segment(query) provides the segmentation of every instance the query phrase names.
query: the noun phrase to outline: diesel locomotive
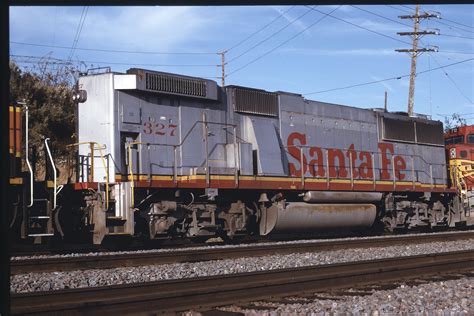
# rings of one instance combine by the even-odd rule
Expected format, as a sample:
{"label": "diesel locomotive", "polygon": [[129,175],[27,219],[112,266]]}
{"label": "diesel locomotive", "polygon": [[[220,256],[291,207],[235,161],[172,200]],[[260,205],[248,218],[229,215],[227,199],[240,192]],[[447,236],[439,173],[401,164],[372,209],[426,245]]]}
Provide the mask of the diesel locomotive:
{"label": "diesel locomotive", "polygon": [[281,91],[272,92],[240,86],[219,86],[213,80],[133,68],[124,73],[108,71],[80,76],[74,98],[77,103],[77,142],[69,144],[70,156],[67,160],[67,181],[58,181],[58,160],[51,154],[49,138],[44,138],[46,175],[41,181],[34,176],[36,165],[29,158],[27,105],[15,104],[10,106],[11,206],[12,230],[19,238],[41,242],[49,238],[81,240],[99,244],[108,236],[124,236],[150,239],[220,237],[231,238],[244,235],[312,234],[323,232],[372,229],[376,227],[391,231],[400,229],[464,227],[474,224],[473,166],[474,160],[474,127],[462,127],[444,136],[442,123],[421,115],[409,116],[405,113],[392,113],[380,108],[365,109],[309,100],[298,94]]}

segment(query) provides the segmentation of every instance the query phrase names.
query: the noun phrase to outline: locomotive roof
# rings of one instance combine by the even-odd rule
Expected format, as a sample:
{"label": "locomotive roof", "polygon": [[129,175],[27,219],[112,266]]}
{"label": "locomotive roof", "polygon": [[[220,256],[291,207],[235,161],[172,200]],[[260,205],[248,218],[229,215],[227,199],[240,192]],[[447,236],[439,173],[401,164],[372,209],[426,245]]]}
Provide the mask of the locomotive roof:
{"label": "locomotive roof", "polygon": [[[237,85],[227,85],[222,88],[233,88],[256,91],[269,94],[280,95],[284,95],[302,98],[307,103],[313,102],[315,103],[352,108],[363,109],[369,111],[374,111],[380,113],[379,115],[396,119],[401,120],[430,121],[432,122],[436,120],[430,119],[427,115],[415,113],[413,116],[408,116],[407,112],[398,112],[400,111],[388,112],[381,108],[364,108],[348,105],[325,102],[316,100],[306,99],[302,94],[278,90],[279,91],[269,91],[262,89]],[[133,75],[137,75],[145,73],[151,73],[160,75],[184,78],[189,79],[206,81],[218,86],[217,82],[213,80],[200,77],[195,77],[174,73],[151,70],[140,68],[129,68],[125,73],[121,72],[114,72],[107,68],[105,72],[93,73],[87,72],[86,76],[92,76],[105,74],[124,75],[128,74]],[[440,122],[438,119],[436,122]],[[474,131],[474,125],[472,127]]]}

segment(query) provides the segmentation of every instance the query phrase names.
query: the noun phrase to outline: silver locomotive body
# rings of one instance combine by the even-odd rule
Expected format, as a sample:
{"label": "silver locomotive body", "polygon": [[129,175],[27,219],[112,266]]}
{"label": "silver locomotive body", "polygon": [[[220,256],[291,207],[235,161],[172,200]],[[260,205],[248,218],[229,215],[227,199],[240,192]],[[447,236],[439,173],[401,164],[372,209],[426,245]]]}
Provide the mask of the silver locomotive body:
{"label": "silver locomotive body", "polygon": [[[110,72],[80,77],[78,87],[85,97],[78,105],[78,182],[75,186],[77,190],[94,190],[95,197],[90,197],[83,210],[90,217],[96,244],[109,234],[137,235],[139,218],[144,220],[145,233],[152,238],[175,235],[206,236],[222,233],[227,236],[251,233],[267,234],[288,231],[317,231],[322,228],[355,227],[370,227],[376,222],[384,222],[389,228],[446,225],[449,218],[448,196],[454,193],[448,187],[442,123],[418,117],[307,100],[300,95],[284,92],[272,92],[236,86],[220,87],[212,80],[132,68],[126,74]],[[357,198],[369,194],[370,200]]]}

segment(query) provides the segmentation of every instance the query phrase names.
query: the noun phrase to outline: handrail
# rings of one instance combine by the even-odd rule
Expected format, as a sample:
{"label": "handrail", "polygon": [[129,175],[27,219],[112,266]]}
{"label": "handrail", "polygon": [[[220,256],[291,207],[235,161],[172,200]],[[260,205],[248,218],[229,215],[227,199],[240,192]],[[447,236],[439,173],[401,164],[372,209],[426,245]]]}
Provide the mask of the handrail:
{"label": "handrail", "polygon": [[[236,125],[234,124],[230,124],[215,122],[209,122],[205,120],[203,115],[203,120],[199,120],[194,123],[180,143],[176,145],[167,144],[136,141],[127,143],[127,149],[129,165],[129,172],[131,179],[131,202],[132,208],[134,205],[134,181],[132,155],[132,146],[135,145],[157,146],[170,147],[174,148],[173,180],[176,185],[177,179],[177,148],[181,148],[184,144],[187,139],[196,126],[200,123],[207,125],[212,125],[223,126],[227,133],[227,127],[232,127],[234,132],[234,144],[237,144]],[[208,156],[206,159],[206,182],[209,186],[209,177]],[[236,183],[238,182],[237,175],[237,167],[236,168],[235,175],[236,179]],[[238,156],[237,153],[234,153],[235,156]],[[206,145],[207,143],[207,136],[206,139]],[[206,133],[208,130],[206,127]]]}
{"label": "handrail", "polygon": [[133,174],[132,157],[132,152],[131,147],[134,145],[151,145],[144,142],[136,141],[134,142],[127,143],[128,161],[129,167],[129,171],[131,178],[131,206],[133,209],[134,205],[134,178]]}
{"label": "handrail", "polygon": [[48,155],[49,159],[53,169],[53,185],[54,189],[53,200],[53,209],[56,209],[57,201],[57,192],[58,194],[57,187],[57,174],[56,167],[53,160],[51,152],[49,147],[48,142],[50,139],[51,138],[46,138],[44,141]]}
{"label": "handrail", "polygon": [[26,207],[30,207],[33,206],[34,200],[34,192],[33,190],[34,176],[31,164],[29,160],[29,127],[28,129],[29,121],[29,111],[28,106],[29,105],[25,104],[25,134],[25,147],[26,152],[25,155],[26,161],[30,175],[30,202],[28,206]]}
{"label": "handrail", "polygon": [[[108,210],[109,204],[109,171],[105,162],[105,159],[102,150],[106,150],[106,145],[98,143],[99,142],[89,141],[83,141],[85,142],[80,142],[68,145],[65,147],[78,147],[81,145],[86,145],[86,144],[90,146],[91,164],[91,182],[93,182],[94,168],[94,149],[100,150],[99,151],[99,152],[101,159],[106,175],[106,207]],[[97,145],[96,149],[94,146]]]}
{"label": "handrail", "polygon": [[185,140],[187,139],[198,123],[205,123],[209,125],[215,125],[227,127],[236,127],[236,125],[234,124],[230,124],[215,122],[207,122],[203,120],[197,120],[193,125],[182,140],[177,146],[180,147],[184,144]]}

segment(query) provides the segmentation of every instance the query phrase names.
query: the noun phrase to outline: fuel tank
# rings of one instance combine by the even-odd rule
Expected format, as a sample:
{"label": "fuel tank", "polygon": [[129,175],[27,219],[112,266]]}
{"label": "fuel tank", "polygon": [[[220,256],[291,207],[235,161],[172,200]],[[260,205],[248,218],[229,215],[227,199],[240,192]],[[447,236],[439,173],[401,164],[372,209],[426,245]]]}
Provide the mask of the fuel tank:
{"label": "fuel tank", "polygon": [[267,235],[271,233],[287,233],[291,232],[306,233],[310,233],[338,228],[360,228],[369,227],[373,224],[376,217],[376,206],[373,204],[313,204],[302,202],[293,202],[287,203],[281,202],[263,210],[261,215],[260,226],[260,235]]}

